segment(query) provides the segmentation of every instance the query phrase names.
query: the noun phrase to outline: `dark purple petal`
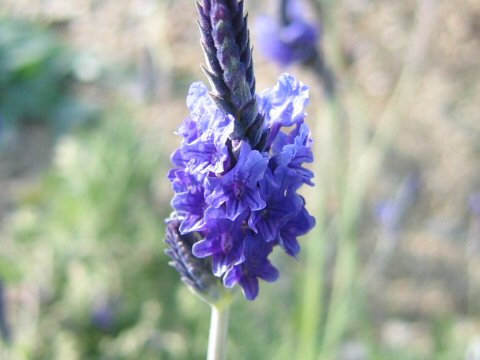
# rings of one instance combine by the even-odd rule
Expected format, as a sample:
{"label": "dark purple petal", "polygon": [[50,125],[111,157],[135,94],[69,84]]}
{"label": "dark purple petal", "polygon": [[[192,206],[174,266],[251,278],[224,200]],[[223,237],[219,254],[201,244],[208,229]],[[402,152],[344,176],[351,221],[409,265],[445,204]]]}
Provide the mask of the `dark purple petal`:
{"label": "dark purple petal", "polygon": [[243,290],[244,295],[247,299],[251,301],[255,299],[258,295],[259,291],[259,286],[258,279],[254,277],[244,277],[240,280],[240,284]]}
{"label": "dark purple petal", "polygon": [[[248,144],[244,143],[242,149],[239,160],[238,160],[240,165],[238,168],[238,176],[242,177],[243,182],[250,187],[256,187],[258,181],[263,178],[264,174],[268,164],[268,158],[256,150],[250,151]],[[244,149],[248,149],[249,153],[245,155]]]}
{"label": "dark purple petal", "polygon": [[[262,240],[268,242],[275,240],[277,236],[279,225],[283,218],[277,218],[271,214],[268,213],[268,210],[264,211],[260,211],[259,220],[255,224],[256,229],[252,230],[256,231]],[[250,220],[253,217],[250,217],[249,222],[249,226],[252,228]]]}
{"label": "dark purple petal", "polygon": [[245,192],[245,199],[248,206],[251,210],[259,210],[265,208],[266,204],[266,203],[262,198],[259,193],[258,189],[254,190],[256,191],[249,191]]}
{"label": "dark purple petal", "polygon": [[[207,197],[207,204],[215,208],[217,208],[225,204],[226,212],[226,217],[231,220],[235,220],[247,209],[254,210],[258,210],[265,207],[265,201],[260,197],[258,181],[263,177],[268,164],[268,158],[255,150],[252,151],[246,142],[242,142],[239,157],[236,166],[218,180],[213,183],[217,184]],[[214,184],[208,184],[209,189]]]}
{"label": "dark purple petal", "polygon": [[297,239],[298,236],[306,234],[309,231],[315,226],[315,218],[311,216],[303,206],[302,207],[296,216],[287,221],[279,230],[279,243],[284,249],[288,255],[295,257],[298,253],[300,249]]}
{"label": "dark purple petal", "polygon": [[279,275],[279,271],[273,266],[269,263],[266,264],[266,265],[259,269],[258,270],[256,274],[258,277],[266,281],[270,282],[274,282],[278,279]]}
{"label": "dark purple petal", "polygon": [[181,192],[183,193],[177,193],[174,197],[172,201],[172,206],[179,214],[192,213],[200,215],[204,213],[206,207],[203,195],[202,193]]}
{"label": "dark purple petal", "polygon": [[287,167],[291,172],[293,176],[297,176],[300,178],[301,182],[313,186],[313,184],[311,180],[314,176],[313,172],[302,165],[305,163],[309,163],[313,162],[313,154],[310,147],[311,147],[310,131],[306,124],[301,124],[295,132],[295,136],[293,139],[293,143],[283,146],[282,150],[271,159],[271,164],[275,167]]}
{"label": "dark purple petal", "polygon": [[213,272],[215,276],[222,276],[227,270],[233,266],[240,264],[245,260],[243,249],[243,241],[239,241],[229,252],[225,252],[214,255],[212,265]]}
{"label": "dark purple petal", "polygon": [[287,254],[293,257],[296,257],[300,250],[300,246],[295,235],[293,233],[289,232],[281,232],[279,236],[279,242],[280,244],[284,249]]}

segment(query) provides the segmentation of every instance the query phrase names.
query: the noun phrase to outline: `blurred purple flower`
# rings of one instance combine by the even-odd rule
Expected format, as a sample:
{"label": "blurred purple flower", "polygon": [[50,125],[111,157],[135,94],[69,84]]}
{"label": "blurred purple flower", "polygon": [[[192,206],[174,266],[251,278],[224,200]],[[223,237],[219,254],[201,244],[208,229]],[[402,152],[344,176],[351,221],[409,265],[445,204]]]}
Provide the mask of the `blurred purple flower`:
{"label": "blurred purple flower", "polygon": [[396,237],[399,231],[406,214],[416,200],[421,184],[419,174],[416,172],[411,172],[402,183],[394,197],[382,202],[378,204],[375,210],[375,215],[378,221],[382,226],[382,227],[387,235]]}
{"label": "blurred purple flower", "polygon": [[469,204],[470,210],[475,216],[479,216],[480,218],[480,192],[476,192],[478,193],[472,193],[469,198]]}
{"label": "blurred purple flower", "polygon": [[303,15],[304,12],[300,5],[298,0],[290,0],[281,2],[281,17],[277,20],[267,16],[258,17],[256,25],[259,47],[262,52],[266,57],[282,66],[287,66],[296,63],[303,63],[312,60],[316,55],[316,44],[320,36],[320,30],[312,24],[306,21]]}
{"label": "blurred purple flower", "polygon": [[92,311],[91,316],[91,321],[94,326],[100,330],[105,332],[109,331],[113,328],[114,324],[114,316],[113,305],[111,301],[102,300],[95,304]]}
{"label": "blurred purple flower", "polygon": [[468,233],[466,246],[467,254],[471,255],[476,254],[480,251],[480,192],[475,192],[470,195],[468,199],[469,206],[470,212],[470,223]]}

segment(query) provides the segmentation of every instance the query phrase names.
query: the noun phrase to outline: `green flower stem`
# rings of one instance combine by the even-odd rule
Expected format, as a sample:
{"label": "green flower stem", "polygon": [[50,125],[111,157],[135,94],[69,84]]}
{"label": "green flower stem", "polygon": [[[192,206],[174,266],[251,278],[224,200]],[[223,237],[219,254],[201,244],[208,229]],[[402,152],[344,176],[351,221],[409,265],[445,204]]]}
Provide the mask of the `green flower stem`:
{"label": "green flower stem", "polygon": [[306,266],[305,277],[303,282],[302,307],[301,306],[299,333],[296,352],[296,360],[309,360],[315,357],[318,341],[318,331],[319,325],[323,316],[324,280],[324,269],[326,241],[324,200],[322,194],[317,194],[316,197],[311,197],[317,201],[316,206],[313,210],[317,221],[316,227],[312,230],[308,237],[308,241],[306,245]]}
{"label": "green flower stem", "polygon": [[324,302],[325,294],[325,263],[327,259],[328,229],[332,224],[328,224],[327,208],[328,198],[334,198],[339,191],[343,182],[341,177],[342,173],[341,168],[345,162],[341,147],[341,125],[339,119],[341,115],[340,101],[335,94],[333,97],[328,97],[325,102],[325,110],[315,127],[315,139],[317,139],[315,154],[316,160],[313,167],[317,183],[323,185],[312,189],[312,212],[316,219],[316,227],[310,232],[306,246],[306,260],[305,277],[303,283],[302,305],[300,315],[300,321],[296,356],[297,360],[313,360],[318,352],[318,346],[322,335],[320,327],[325,317],[325,306]]}
{"label": "green flower stem", "polygon": [[208,349],[207,360],[225,360],[227,351],[227,336],[228,332],[229,310],[230,306],[228,304],[223,306],[219,305],[211,305],[211,318],[209,334]]}
{"label": "green flower stem", "polygon": [[334,354],[349,324],[353,322],[353,317],[354,313],[352,307],[355,301],[353,297],[355,295],[353,291],[356,278],[357,268],[356,219],[347,214],[341,219],[339,240],[338,244],[332,288],[324,330],[324,335],[319,359],[326,359],[335,358]]}

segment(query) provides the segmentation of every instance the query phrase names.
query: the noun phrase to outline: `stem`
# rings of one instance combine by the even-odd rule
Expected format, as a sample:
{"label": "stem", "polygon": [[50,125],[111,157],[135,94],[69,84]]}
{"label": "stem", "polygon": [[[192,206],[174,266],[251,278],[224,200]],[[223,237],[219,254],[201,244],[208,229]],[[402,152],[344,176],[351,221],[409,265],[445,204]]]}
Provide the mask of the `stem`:
{"label": "stem", "polygon": [[314,149],[316,160],[313,165],[316,181],[320,186],[312,190],[312,213],[316,218],[317,224],[308,237],[308,242],[306,246],[306,268],[303,286],[303,294],[296,359],[301,360],[313,360],[318,352],[318,347],[322,334],[320,327],[325,317],[325,307],[324,303],[325,293],[324,285],[325,273],[325,265],[328,255],[327,247],[328,239],[327,223],[328,219],[328,199],[335,196],[340,191],[341,183],[341,170],[344,162],[341,151],[341,137],[340,100],[336,91],[328,93],[325,103],[325,111],[322,115],[323,121],[317,121],[315,128],[315,138],[318,142]]}
{"label": "stem", "polygon": [[227,344],[228,321],[229,319],[229,306],[223,306],[211,305],[211,318],[209,334],[208,349],[207,360],[226,360]]}
{"label": "stem", "polygon": [[10,327],[7,318],[8,309],[7,308],[6,289],[1,279],[0,280],[0,344],[3,341],[6,345],[11,341]]}
{"label": "stem", "polygon": [[296,352],[296,359],[301,360],[307,360],[314,359],[318,344],[318,329],[323,317],[323,308],[324,286],[323,281],[324,265],[326,258],[326,252],[325,207],[324,191],[318,191],[322,193],[311,197],[316,200],[314,212],[317,222],[316,226],[310,234],[308,240],[306,247],[307,252],[305,278],[303,284],[303,292],[298,341]]}
{"label": "stem", "polygon": [[345,213],[340,215],[339,235],[337,252],[332,283],[332,290],[328,307],[324,329],[324,334],[322,343],[320,359],[328,359],[333,358],[344,335],[349,323],[353,323],[353,318],[356,314],[352,312],[352,307],[355,302],[353,289],[356,281],[355,277],[357,266],[356,222],[357,219],[349,214],[347,209]]}

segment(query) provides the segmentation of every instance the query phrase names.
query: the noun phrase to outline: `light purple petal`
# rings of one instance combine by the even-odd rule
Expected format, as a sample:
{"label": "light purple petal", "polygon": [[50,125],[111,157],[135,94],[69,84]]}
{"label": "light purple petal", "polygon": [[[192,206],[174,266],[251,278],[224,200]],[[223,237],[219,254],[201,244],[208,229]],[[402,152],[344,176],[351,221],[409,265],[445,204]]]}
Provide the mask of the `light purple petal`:
{"label": "light purple petal", "polygon": [[233,286],[239,282],[243,275],[243,270],[242,272],[241,266],[234,266],[226,272],[225,277],[224,275],[223,281],[224,285],[228,288],[232,288]]}
{"label": "light purple petal", "polygon": [[199,258],[204,258],[219,252],[221,249],[218,243],[218,242],[207,240],[204,240],[197,242],[193,245],[192,250],[193,255]]}

